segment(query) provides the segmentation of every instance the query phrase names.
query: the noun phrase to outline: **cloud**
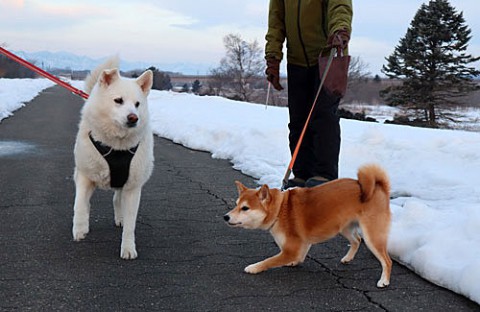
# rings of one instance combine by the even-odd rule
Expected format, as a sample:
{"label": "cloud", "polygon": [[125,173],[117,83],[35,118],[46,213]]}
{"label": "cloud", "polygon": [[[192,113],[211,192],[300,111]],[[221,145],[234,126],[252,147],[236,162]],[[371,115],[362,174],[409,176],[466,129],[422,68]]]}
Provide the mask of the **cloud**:
{"label": "cloud", "polygon": [[52,4],[48,3],[37,3],[37,9],[40,14],[44,15],[48,18],[66,18],[70,19],[72,18],[79,19],[87,17],[94,15],[98,15],[99,12],[102,16],[108,12],[104,9],[96,7],[92,8],[92,7],[84,4],[64,5],[56,5]]}
{"label": "cloud", "polygon": [[389,56],[394,50],[394,46],[385,41],[373,39],[369,37],[360,37],[359,36],[351,38],[349,53],[353,56],[357,56],[364,62],[368,65],[368,69],[373,75],[382,73],[380,71],[382,67],[385,63],[385,57]]}
{"label": "cloud", "polygon": [[159,8],[166,9],[177,14],[183,14],[190,17],[197,22],[191,26],[197,29],[202,29],[235,23],[240,26],[261,25],[266,21],[269,0],[209,0],[208,3],[205,1],[183,1],[158,0],[154,1],[146,1],[150,4]]}
{"label": "cloud", "polygon": [[[242,26],[234,19],[223,22],[217,21],[205,24],[205,17],[197,12],[193,15],[186,13],[192,10],[191,7],[184,12],[176,11],[174,5],[163,7],[157,2],[145,1],[134,6],[120,2],[109,12],[108,16],[103,16],[75,26],[74,31],[74,39],[80,42],[88,42],[88,46],[79,47],[83,51],[88,51],[89,55],[102,56],[114,52],[133,60],[144,59],[162,62],[176,62],[180,61],[217,63],[224,54],[223,37],[229,33],[240,33],[246,41],[258,40],[261,45],[267,27],[246,23],[241,19]],[[258,6],[253,5],[246,9],[245,15],[257,16],[262,13]],[[64,37],[63,41],[70,40]],[[234,11],[231,7],[228,11]],[[72,45],[76,43],[72,41]]]}
{"label": "cloud", "polygon": [[14,1],[19,3],[14,6],[9,6],[8,2],[0,4],[0,18],[2,21],[2,30],[9,32],[17,32],[20,36],[25,35],[32,35],[36,32],[52,31],[58,28],[65,27],[70,27],[84,22],[95,17],[100,18],[108,14],[108,10],[105,10],[101,7],[92,7],[85,4],[77,4],[73,5],[69,4],[53,4],[48,1],[39,2],[31,1],[25,3],[22,1]]}
{"label": "cloud", "polygon": [[12,9],[19,9],[23,7],[25,3],[25,1],[23,0],[3,0],[1,4],[0,2],[0,8],[1,10]]}

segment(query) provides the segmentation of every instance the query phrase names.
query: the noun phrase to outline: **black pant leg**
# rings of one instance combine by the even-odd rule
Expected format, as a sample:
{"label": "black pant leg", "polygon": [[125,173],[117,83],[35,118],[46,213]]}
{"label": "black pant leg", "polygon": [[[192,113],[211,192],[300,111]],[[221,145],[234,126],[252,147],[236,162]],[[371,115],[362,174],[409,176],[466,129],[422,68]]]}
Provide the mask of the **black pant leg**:
{"label": "black pant leg", "polygon": [[[297,158],[293,167],[293,172],[296,177],[307,179],[313,176],[322,176],[329,179],[334,179],[338,178],[338,166],[340,146],[340,125],[337,113],[338,106],[340,99],[334,96],[330,96],[322,90],[320,94],[313,114],[301,145]],[[317,92],[320,81],[317,65],[309,68],[287,64],[288,84],[288,103],[290,120],[289,125],[290,134],[289,135],[291,153],[293,153],[299,139]]]}
{"label": "black pant leg", "polygon": [[[288,90],[288,104],[290,121],[288,126],[290,131],[289,136],[289,146],[292,154],[293,154],[309,113],[315,97],[316,89],[318,85],[318,71],[313,71],[309,68],[287,64]],[[315,157],[312,132],[307,129],[305,134],[295,162],[293,168],[293,173],[295,177],[307,179],[313,176],[313,168],[315,168]]]}
{"label": "black pant leg", "polygon": [[313,141],[313,148],[315,156],[315,165],[313,171],[313,176],[321,176],[331,180],[338,178],[338,168],[341,140],[340,119],[337,112],[340,98],[328,94],[322,89],[318,99],[312,119],[309,126],[312,133]]}

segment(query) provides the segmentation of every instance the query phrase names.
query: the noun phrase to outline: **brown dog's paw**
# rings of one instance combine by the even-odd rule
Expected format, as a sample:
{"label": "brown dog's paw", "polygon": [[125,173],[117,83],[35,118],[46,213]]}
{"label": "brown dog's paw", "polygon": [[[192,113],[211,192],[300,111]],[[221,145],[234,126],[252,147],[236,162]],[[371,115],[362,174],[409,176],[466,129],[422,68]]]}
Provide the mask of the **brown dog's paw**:
{"label": "brown dog's paw", "polygon": [[377,282],[377,287],[379,288],[383,288],[388,287],[390,283],[389,284],[389,280],[387,280],[383,278],[381,279]]}
{"label": "brown dog's paw", "polygon": [[247,273],[252,274],[257,274],[265,270],[261,267],[260,263],[256,263],[254,264],[249,265],[243,270]]}
{"label": "brown dog's paw", "polygon": [[341,259],[341,263],[347,265],[345,264],[350,264],[353,259],[353,257],[348,257],[346,256]]}

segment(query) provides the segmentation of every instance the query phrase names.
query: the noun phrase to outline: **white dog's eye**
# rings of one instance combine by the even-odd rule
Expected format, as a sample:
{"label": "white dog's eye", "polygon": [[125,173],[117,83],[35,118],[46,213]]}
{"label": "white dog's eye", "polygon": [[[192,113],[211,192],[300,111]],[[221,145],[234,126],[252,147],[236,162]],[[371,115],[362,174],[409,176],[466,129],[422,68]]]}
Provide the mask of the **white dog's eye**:
{"label": "white dog's eye", "polygon": [[123,98],[119,97],[121,98],[116,98],[115,97],[114,102],[118,104],[123,104]]}
{"label": "white dog's eye", "polygon": [[141,103],[137,101],[135,104],[135,108],[136,106],[138,108],[140,104]]}
{"label": "white dog's eye", "polygon": [[244,206],[240,209],[243,211],[246,211],[250,209],[248,206]]}

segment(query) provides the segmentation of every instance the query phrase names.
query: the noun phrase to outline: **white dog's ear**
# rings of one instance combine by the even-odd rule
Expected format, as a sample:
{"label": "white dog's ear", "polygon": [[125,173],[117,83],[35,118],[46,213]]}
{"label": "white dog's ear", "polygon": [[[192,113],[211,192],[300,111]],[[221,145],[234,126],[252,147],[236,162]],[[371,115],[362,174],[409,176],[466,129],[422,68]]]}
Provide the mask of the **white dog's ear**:
{"label": "white dog's ear", "polygon": [[107,87],[110,85],[120,77],[120,76],[118,73],[118,69],[114,68],[115,69],[105,69],[100,76],[100,77],[99,81],[101,86],[106,87]]}
{"label": "white dog's ear", "polygon": [[138,84],[145,95],[148,95],[150,91],[153,84],[153,72],[150,70],[146,70],[141,76],[136,79],[137,84]]}
{"label": "white dog's ear", "polygon": [[238,193],[240,194],[247,189],[240,181],[235,181],[235,185],[236,183]]}
{"label": "white dog's ear", "polygon": [[264,184],[260,189],[258,192],[260,200],[263,202],[271,200],[270,199],[270,191],[268,185]]}
{"label": "white dog's ear", "polygon": [[103,71],[99,79],[100,86],[107,87],[110,85],[119,78],[119,76],[118,69],[107,69]]}

